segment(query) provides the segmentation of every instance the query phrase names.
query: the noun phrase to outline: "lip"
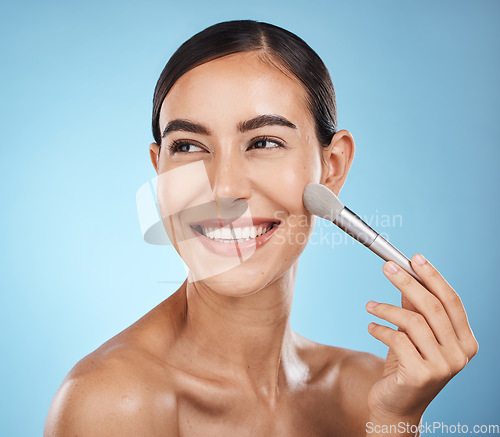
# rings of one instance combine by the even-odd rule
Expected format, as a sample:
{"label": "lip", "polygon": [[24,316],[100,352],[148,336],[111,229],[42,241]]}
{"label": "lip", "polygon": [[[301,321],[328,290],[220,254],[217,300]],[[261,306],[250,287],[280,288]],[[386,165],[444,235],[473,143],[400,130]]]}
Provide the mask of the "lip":
{"label": "lip", "polygon": [[241,256],[250,254],[267,243],[274,234],[281,224],[280,220],[258,217],[241,217],[237,219],[238,227],[257,226],[267,224],[274,224],[272,229],[258,237],[243,242],[229,243],[224,243],[215,241],[198,232],[195,228],[196,226],[211,227],[223,227],[236,222],[229,219],[208,219],[189,223],[191,229],[195,236],[203,245],[206,249],[213,253],[224,256]]}

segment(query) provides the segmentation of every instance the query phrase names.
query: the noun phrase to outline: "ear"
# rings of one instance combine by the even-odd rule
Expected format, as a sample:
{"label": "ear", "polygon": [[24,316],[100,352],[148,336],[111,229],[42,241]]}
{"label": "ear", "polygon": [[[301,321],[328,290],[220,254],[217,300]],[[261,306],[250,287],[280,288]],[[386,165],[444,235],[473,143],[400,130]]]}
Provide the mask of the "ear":
{"label": "ear", "polygon": [[339,130],[333,137],[329,146],[323,150],[323,155],[325,163],[322,174],[321,183],[323,184],[333,192],[338,195],[346,179],[354,157],[355,149],[354,139],[348,130]]}
{"label": "ear", "polygon": [[159,145],[155,143],[151,143],[149,147],[151,160],[155,169],[158,175],[159,159],[160,147]]}

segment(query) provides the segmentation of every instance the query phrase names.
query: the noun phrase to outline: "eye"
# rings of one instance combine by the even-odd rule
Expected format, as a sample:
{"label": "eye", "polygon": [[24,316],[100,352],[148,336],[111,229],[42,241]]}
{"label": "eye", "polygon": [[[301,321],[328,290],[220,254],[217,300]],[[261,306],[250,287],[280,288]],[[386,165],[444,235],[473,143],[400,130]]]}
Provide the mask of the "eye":
{"label": "eye", "polygon": [[168,149],[171,155],[175,154],[176,153],[186,153],[203,152],[204,150],[203,148],[189,141],[185,140],[175,140],[168,148]]}
{"label": "eye", "polygon": [[280,141],[266,137],[262,137],[264,138],[258,138],[254,140],[253,140],[252,144],[249,148],[249,150],[254,149],[268,149],[285,148],[285,147]]}

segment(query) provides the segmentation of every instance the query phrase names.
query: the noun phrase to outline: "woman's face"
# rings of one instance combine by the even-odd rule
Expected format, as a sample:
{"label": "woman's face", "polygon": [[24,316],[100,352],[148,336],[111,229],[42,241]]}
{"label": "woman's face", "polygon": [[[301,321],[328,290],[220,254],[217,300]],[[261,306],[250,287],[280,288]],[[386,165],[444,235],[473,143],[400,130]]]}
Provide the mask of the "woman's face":
{"label": "woman's face", "polygon": [[203,64],[183,75],[174,85],[163,102],[160,115],[160,131],[164,133],[158,165],[158,200],[167,234],[190,269],[190,280],[202,281],[217,292],[227,295],[240,296],[259,290],[275,281],[294,265],[306,245],[315,222],[303,205],[302,195],[307,183],[320,181],[324,168],[321,163],[320,149],[315,132],[315,124],[306,104],[306,93],[302,85],[273,66],[260,60],[256,52],[247,52],[228,56]]}

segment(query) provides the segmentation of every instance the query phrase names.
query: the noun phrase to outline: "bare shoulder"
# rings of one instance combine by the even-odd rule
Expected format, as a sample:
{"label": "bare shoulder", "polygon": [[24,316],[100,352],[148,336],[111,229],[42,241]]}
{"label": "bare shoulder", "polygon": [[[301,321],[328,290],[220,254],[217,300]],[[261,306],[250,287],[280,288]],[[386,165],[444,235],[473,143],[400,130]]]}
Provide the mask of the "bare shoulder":
{"label": "bare shoulder", "polygon": [[382,377],[385,363],[385,359],[373,354],[344,348],[324,345],[300,337],[301,352],[310,370],[311,380],[310,387],[319,387],[326,404],[330,405],[329,409],[332,421],[336,420],[330,411],[336,411],[340,413],[339,421],[331,424],[338,430],[347,423],[349,428],[344,429],[346,435],[354,435],[362,429],[368,417],[368,395],[372,386]]}
{"label": "bare shoulder", "polygon": [[368,396],[373,385],[382,378],[385,363],[385,359],[370,353],[357,351],[346,349],[341,349],[342,358],[337,365],[338,382],[337,384],[339,396],[341,400],[340,408],[349,425],[345,431],[344,435],[365,435],[366,425],[369,419]]}
{"label": "bare shoulder", "polygon": [[347,349],[341,348],[334,348],[342,350],[342,359],[340,363],[340,370],[344,377],[356,377],[359,381],[360,384],[366,384],[371,387],[375,381],[381,378],[385,363],[385,359],[381,357],[371,353]]}
{"label": "bare shoulder", "polygon": [[[367,386],[371,387],[382,376],[385,363],[385,359],[370,353],[321,344],[295,334],[298,341],[299,347],[301,354],[316,371],[312,373],[324,376],[332,372],[339,376],[341,380],[352,388],[354,383],[358,384],[360,388]],[[349,381],[354,378],[356,381]]]}
{"label": "bare shoulder", "polygon": [[373,384],[382,378],[385,363],[385,359],[371,353],[351,350],[343,349],[343,358],[339,364],[339,373],[344,400],[347,406],[353,409],[359,408],[360,402],[367,403],[367,396]]}
{"label": "bare shoulder", "polygon": [[156,308],[145,316],[78,362],[65,378],[56,394],[50,407],[45,426],[44,437],[54,437],[76,435],[83,437],[90,436],[118,436],[122,437],[144,435],[152,436],[161,435],[177,435],[177,422],[175,384],[168,365],[160,357],[166,352],[158,347],[162,339],[156,333],[160,311]]}
{"label": "bare shoulder", "polygon": [[[147,375],[148,370],[155,374],[154,365],[139,363],[146,358],[139,356],[143,353],[130,348],[118,346],[109,350],[97,350],[80,361],[71,371],[63,381],[51,405],[45,426],[44,437],[54,437],[76,435],[83,437],[90,436],[118,436],[157,435],[159,430],[171,430],[176,436],[175,394],[168,385],[168,378],[161,380],[162,387],[158,388],[158,380],[154,381],[151,374]],[[158,394],[161,389],[161,414],[158,414]]]}

